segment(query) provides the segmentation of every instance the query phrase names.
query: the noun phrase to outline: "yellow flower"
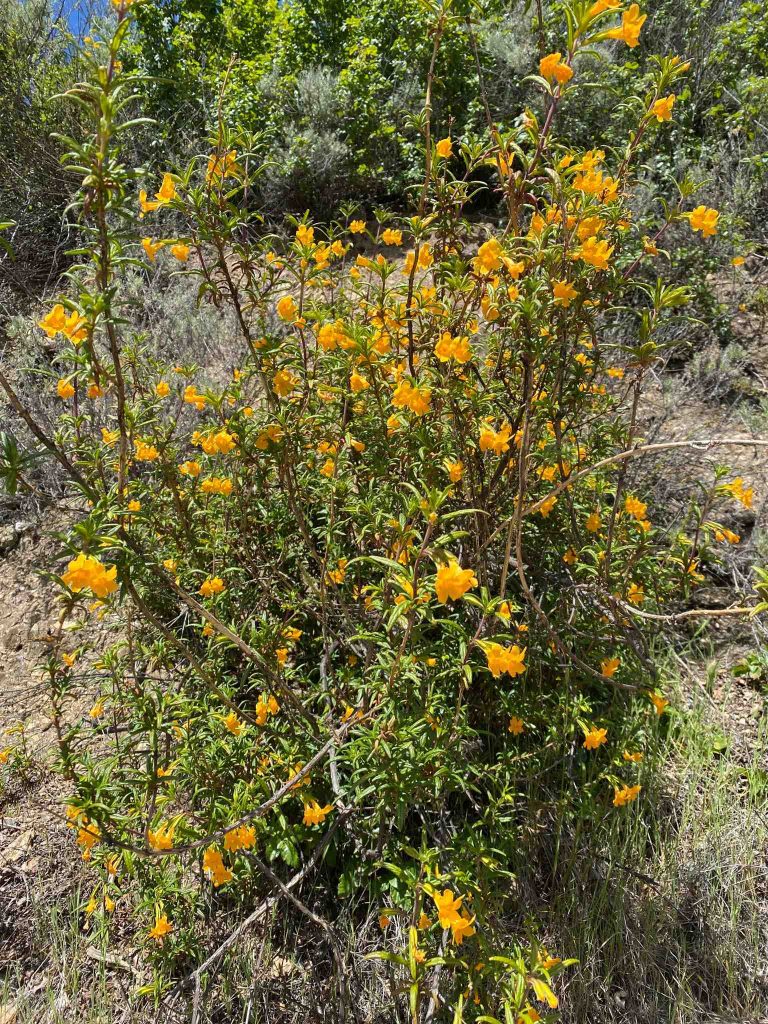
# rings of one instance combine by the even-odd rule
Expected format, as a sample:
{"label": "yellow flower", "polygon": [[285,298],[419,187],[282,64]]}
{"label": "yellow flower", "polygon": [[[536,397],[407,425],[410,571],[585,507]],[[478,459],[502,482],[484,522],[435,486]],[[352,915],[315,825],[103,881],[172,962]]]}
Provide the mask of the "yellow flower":
{"label": "yellow flower", "polygon": [[344,582],[346,574],[347,559],[341,557],[337,562],[337,570],[330,570],[327,574],[327,580],[336,584],[339,585]]}
{"label": "yellow flower", "polygon": [[117,589],[116,575],[118,570],[116,566],[107,567],[96,558],[80,553],[75,559],[69,562],[67,570],[61,578],[63,583],[68,586],[71,591],[77,593],[88,587],[97,597],[102,599]]}
{"label": "yellow flower", "polygon": [[202,481],[201,486],[201,492],[208,494],[214,494],[228,496],[232,493],[233,485],[230,478],[211,477]]}
{"label": "yellow flower", "polygon": [[53,308],[38,324],[49,338],[54,338],[57,333],[63,332],[67,319],[63,305],[57,303]]}
{"label": "yellow flower", "polygon": [[127,507],[128,511],[132,512],[136,512],[140,511],[141,507],[141,501],[134,499],[129,501]]}
{"label": "yellow flower", "polygon": [[416,387],[406,380],[402,380],[393,393],[392,404],[397,408],[407,408],[417,416],[423,416],[429,411],[431,400],[431,389]]}
{"label": "yellow flower", "polygon": [[234,736],[239,737],[242,733],[244,729],[244,724],[235,711],[230,711],[228,715],[223,718],[223,723],[229,732],[231,732]]}
{"label": "yellow flower", "polygon": [[554,304],[562,306],[564,308],[568,308],[577,295],[577,291],[571,282],[565,281],[553,281],[553,288]]}
{"label": "yellow flower", "polygon": [[165,914],[158,913],[156,917],[154,926],[148,931],[149,937],[153,939],[159,943],[163,942],[165,937],[174,930],[173,926]]}
{"label": "yellow flower", "polygon": [[493,238],[485,242],[479,247],[477,256],[473,260],[473,266],[475,271],[480,274],[489,274],[499,269],[501,265],[502,246],[497,239]]}
{"label": "yellow flower", "polygon": [[233,877],[232,872],[225,866],[220,852],[215,848],[211,847],[205,851],[203,858],[203,870],[216,888],[231,881]]}
{"label": "yellow flower", "polygon": [[207,400],[205,396],[197,392],[195,384],[191,384],[186,386],[183,395],[184,402],[195,406],[198,412],[204,408]]}
{"label": "yellow flower", "polygon": [[164,243],[161,241],[154,243],[150,237],[146,237],[142,239],[142,246],[150,262],[154,262],[158,251],[163,247]]}
{"label": "yellow flower", "polygon": [[155,446],[140,439],[136,439],[134,442],[135,456],[137,461],[153,461],[159,458],[159,451]]}
{"label": "yellow flower", "polygon": [[209,597],[221,593],[226,589],[223,581],[219,576],[207,578],[202,584],[198,592],[202,597]]}
{"label": "yellow flower", "polygon": [[614,10],[621,7],[623,0],[597,0],[591,7],[588,12],[588,17],[590,20],[608,10]]}
{"label": "yellow flower", "polygon": [[454,483],[458,482],[463,478],[464,468],[462,461],[457,461],[453,462],[447,459],[445,466],[449,476],[449,479]]}
{"label": "yellow flower", "polygon": [[163,177],[160,189],[156,194],[156,198],[161,204],[166,204],[172,201],[176,196],[176,188],[175,183],[171,174],[166,172]]}
{"label": "yellow flower", "polygon": [[508,731],[514,735],[517,736],[521,735],[524,731],[524,724],[521,718],[514,716],[510,718],[508,726]]}
{"label": "yellow flower", "polygon": [[468,337],[452,337],[449,331],[445,331],[441,336],[435,347],[435,354],[440,362],[446,362],[452,359],[459,363],[463,364],[469,361],[472,357],[472,351]]}
{"label": "yellow flower", "polygon": [[601,671],[603,676],[607,678],[612,678],[620,666],[621,663],[619,657],[611,657],[613,658],[604,659],[601,663]]}
{"label": "yellow flower", "polygon": [[499,678],[504,672],[514,677],[522,674],[527,670],[524,661],[527,649],[516,646],[506,647],[494,642],[482,642],[482,646],[486,655],[488,667],[494,677]]}
{"label": "yellow flower", "polygon": [[624,502],[625,511],[639,521],[644,519],[647,511],[647,505],[633,496],[627,495]]}
{"label": "yellow flower", "polygon": [[716,542],[721,542],[726,541],[731,544],[738,544],[740,541],[740,536],[725,527],[718,527],[714,529],[713,535]]}
{"label": "yellow flower", "polygon": [[585,240],[580,248],[576,250],[572,256],[573,259],[580,259],[590,265],[600,270],[608,269],[609,264],[609,260],[615,248],[609,245],[607,241],[603,240],[599,240],[593,236]]}
{"label": "yellow flower", "polygon": [[280,318],[285,321],[293,322],[297,319],[298,308],[293,297],[289,295],[285,295],[279,299],[276,305],[276,310]]}
{"label": "yellow flower", "polygon": [[446,888],[441,894],[438,890],[432,894],[432,898],[437,908],[440,926],[444,929],[449,928],[452,921],[458,916],[463,900],[463,896],[456,897],[450,889]]}
{"label": "yellow flower", "polygon": [[382,232],[381,239],[385,245],[400,245],[402,242],[402,232],[399,230],[391,229],[387,229]]}
{"label": "yellow flower", "polygon": [[719,216],[719,212],[715,209],[700,205],[687,215],[691,229],[694,231],[701,231],[702,237],[706,238],[716,234]]}
{"label": "yellow flower", "polygon": [[199,442],[204,452],[209,455],[220,454],[227,454],[235,449],[236,445],[235,437],[231,433],[225,429],[221,429],[212,434],[201,436]]}
{"label": "yellow flower", "polygon": [[99,699],[93,706],[90,710],[88,714],[91,719],[96,720],[103,715],[105,708],[103,699]]}
{"label": "yellow flower", "polygon": [[625,762],[640,763],[643,759],[645,755],[641,752],[635,752],[631,753],[625,750],[622,755]]}
{"label": "yellow flower", "polygon": [[558,499],[554,495],[545,499],[542,503],[538,511],[543,518],[547,518],[551,512]]}
{"label": "yellow flower", "polygon": [[745,487],[743,478],[738,477],[728,484],[723,486],[723,491],[742,503],[746,509],[751,509],[753,503],[754,491],[752,487]]}
{"label": "yellow flower", "polygon": [[732,266],[736,267],[740,267],[744,265],[746,261],[744,256],[735,256],[730,261]]}
{"label": "yellow flower", "polygon": [[276,394],[281,397],[285,397],[291,393],[298,383],[298,378],[288,370],[284,369],[276,372],[273,378],[273,388]]}
{"label": "yellow flower", "polygon": [[630,584],[627,595],[628,601],[634,605],[639,606],[643,604],[645,599],[644,588],[634,582]]}
{"label": "yellow flower", "polygon": [[90,860],[92,848],[99,843],[101,836],[99,826],[94,822],[89,822],[87,818],[83,817],[81,825],[79,828],[76,841],[83,850],[82,856],[85,861]]}
{"label": "yellow flower", "polygon": [[437,907],[440,926],[444,929],[450,928],[454,942],[458,945],[462,944],[464,938],[475,934],[475,930],[472,926],[474,919],[461,907],[463,896],[455,897],[452,891],[446,888],[442,893],[438,892],[433,893],[432,897]]}
{"label": "yellow flower", "polygon": [[201,467],[199,463],[193,460],[188,460],[179,466],[180,474],[196,478],[201,474]]}
{"label": "yellow flower", "polygon": [[601,518],[598,510],[589,515],[585,523],[585,527],[590,533],[595,533],[601,528]]}
{"label": "yellow flower", "polygon": [[541,59],[539,67],[540,75],[549,81],[555,80],[561,85],[569,81],[573,74],[572,68],[566,63],[561,60],[562,55],[559,51],[548,55]]}
{"label": "yellow flower", "polygon": [[641,15],[639,5],[634,2],[628,10],[623,13],[621,26],[606,32],[605,38],[617,39],[626,43],[631,48],[638,46],[640,31],[647,17],[645,14]]}
{"label": "yellow flower", "polygon": [[479,447],[481,452],[490,451],[499,456],[509,450],[509,441],[511,437],[511,427],[505,423],[497,432],[490,424],[486,423],[481,427],[479,438]]}
{"label": "yellow flower", "polygon": [[160,380],[155,386],[155,392],[158,397],[163,398],[167,397],[170,392],[170,387],[166,381]]}
{"label": "yellow flower", "polygon": [[353,371],[350,378],[350,387],[353,393],[359,393],[370,388],[370,382],[356,371]]}
{"label": "yellow flower", "polygon": [[353,220],[349,225],[348,231],[353,234],[360,234],[365,232],[366,228],[366,222],[362,220]]}
{"label": "yellow flower", "polygon": [[435,590],[438,600],[442,603],[460,598],[471,589],[478,586],[478,581],[472,569],[461,569],[456,561],[452,561],[445,565],[441,566],[436,575]]}
{"label": "yellow flower", "polygon": [[227,852],[236,852],[242,849],[250,849],[255,845],[256,839],[256,830],[253,826],[242,825],[225,833],[224,840],[224,847]]}
{"label": "yellow flower", "polygon": [[593,727],[586,731],[583,747],[588,750],[594,750],[598,748],[603,744],[607,742],[607,729],[603,728],[598,729]]}
{"label": "yellow flower", "polygon": [[173,841],[176,825],[164,821],[156,830],[148,830],[147,836],[150,848],[159,851],[173,849]]}
{"label": "yellow flower", "polygon": [[675,94],[670,94],[665,98],[661,98],[655,101],[651,107],[651,114],[655,116],[658,122],[671,121],[673,108],[676,98]]}
{"label": "yellow flower", "polygon": [[473,936],[475,932],[473,925],[475,918],[471,916],[466,910],[462,910],[461,913],[453,917],[450,923],[453,941],[458,945],[462,944],[464,938]]}
{"label": "yellow flower", "polygon": [[452,141],[450,137],[439,140],[436,146],[436,153],[439,158],[445,159],[450,158],[453,154],[452,145]]}
{"label": "yellow flower", "polygon": [[661,716],[669,705],[669,701],[662,696],[649,690],[648,697],[654,706],[657,716]]}
{"label": "yellow flower", "polygon": [[314,241],[314,228],[305,224],[301,224],[297,227],[295,235],[296,240],[300,245],[305,246],[312,245]]}
{"label": "yellow flower", "polygon": [[68,380],[61,378],[57,384],[57,393],[60,398],[64,400],[67,400],[75,394],[75,388]]}
{"label": "yellow flower", "polygon": [[620,789],[614,788],[614,794],[613,805],[617,807],[624,806],[634,801],[637,797],[642,788],[641,784],[633,786],[625,786]]}
{"label": "yellow flower", "polygon": [[179,261],[185,263],[188,259],[190,251],[190,246],[184,243],[177,242],[170,246],[171,255]]}
{"label": "yellow flower", "polygon": [[305,803],[303,821],[306,826],[314,826],[322,823],[327,815],[333,810],[333,806],[329,803],[322,808],[316,800],[311,800]]}
{"label": "yellow flower", "polygon": [[220,155],[215,153],[209,156],[206,173],[206,183],[210,185],[217,182],[223,182],[225,178],[232,177],[236,177],[240,170],[237,164],[237,153],[234,149]]}

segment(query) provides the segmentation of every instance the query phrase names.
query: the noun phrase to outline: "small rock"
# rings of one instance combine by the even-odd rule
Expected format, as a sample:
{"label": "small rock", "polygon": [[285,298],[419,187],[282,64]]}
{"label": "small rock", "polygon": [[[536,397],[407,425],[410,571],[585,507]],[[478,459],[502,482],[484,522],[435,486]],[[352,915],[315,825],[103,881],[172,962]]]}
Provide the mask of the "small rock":
{"label": "small rock", "polygon": [[13,526],[0,526],[0,555],[7,555],[17,547],[20,540],[20,534],[18,534]]}
{"label": "small rock", "polygon": [[[31,846],[34,835],[33,830],[29,829],[16,835],[0,852],[0,868],[14,863],[27,854]],[[2,1024],[1,1017],[0,1024]]]}
{"label": "small rock", "polygon": [[22,649],[24,640],[22,632],[18,626],[14,626],[5,632],[2,642],[4,649],[11,651],[17,651]]}

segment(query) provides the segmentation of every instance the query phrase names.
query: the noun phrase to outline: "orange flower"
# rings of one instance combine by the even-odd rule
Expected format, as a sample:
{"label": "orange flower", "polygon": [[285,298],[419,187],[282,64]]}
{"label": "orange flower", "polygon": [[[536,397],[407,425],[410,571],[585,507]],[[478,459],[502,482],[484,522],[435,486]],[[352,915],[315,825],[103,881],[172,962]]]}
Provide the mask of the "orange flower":
{"label": "orange flower", "polygon": [[655,101],[651,107],[651,114],[655,116],[658,122],[671,121],[673,108],[676,98],[675,94],[670,94],[665,98],[661,98]]}
{"label": "orange flower", "polygon": [[148,932],[149,937],[160,943],[164,942],[164,938],[174,930],[173,926],[165,914],[158,913],[156,917],[154,926]]}
{"label": "orange flower", "polygon": [[554,304],[562,306],[564,308],[568,308],[572,300],[576,298],[577,292],[573,284],[567,281],[553,281],[553,288]]}
{"label": "orange flower", "polygon": [[555,80],[561,85],[569,81],[573,74],[572,68],[566,63],[562,61],[560,52],[553,52],[541,59],[539,67],[541,76],[550,81]]}
{"label": "orange flower", "polygon": [[210,597],[222,593],[225,589],[225,585],[223,581],[220,577],[216,576],[207,578],[202,584],[198,592],[202,597]]}
{"label": "orange flower", "polygon": [[303,820],[305,825],[314,826],[322,823],[327,815],[333,810],[333,805],[327,804],[322,808],[316,800],[311,800],[305,803]]}
{"label": "orange flower", "polygon": [[648,16],[640,13],[639,4],[633,3],[628,10],[623,13],[621,26],[605,32],[605,38],[617,39],[626,43],[631,49],[638,45],[640,31]]}
{"label": "orange flower", "polygon": [[232,880],[233,874],[224,864],[221,853],[216,848],[210,848],[204,852],[203,861],[203,870],[216,888]]}
{"label": "orange flower", "polygon": [[703,238],[710,237],[716,234],[719,216],[719,212],[715,209],[700,205],[688,214],[688,218],[690,226],[693,231],[701,231]]}
{"label": "orange flower", "polygon": [[603,728],[598,729],[593,727],[586,731],[583,747],[588,750],[594,750],[600,748],[598,747],[607,742],[607,729]]}
{"label": "orange flower", "polygon": [[634,801],[637,797],[642,788],[641,784],[633,786],[625,786],[620,789],[615,787],[614,794],[613,805],[617,807],[624,806]]}
{"label": "orange flower", "polygon": [[654,706],[657,716],[661,716],[669,705],[669,701],[662,696],[649,690],[648,696]]}
{"label": "orange flower", "polygon": [[476,272],[480,274],[489,274],[499,269],[501,265],[502,246],[497,239],[493,238],[485,242],[479,247],[477,256],[473,260],[473,266]]}
{"label": "orange flower", "polygon": [[452,561],[438,569],[435,582],[435,592],[439,601],[443,603],[461,598],[465,593],[478,585],[478,581],[472,569],[461,569],[456,561]]}
{"label": "orange flower", "polygon": [[516,646],[506,647],[494,642],[483,642],[482,646],[486,656],[488,667],[494,677],[499,678],[503,672],[514,677],[523,674],[526,670],[524,660],[527,649]]}

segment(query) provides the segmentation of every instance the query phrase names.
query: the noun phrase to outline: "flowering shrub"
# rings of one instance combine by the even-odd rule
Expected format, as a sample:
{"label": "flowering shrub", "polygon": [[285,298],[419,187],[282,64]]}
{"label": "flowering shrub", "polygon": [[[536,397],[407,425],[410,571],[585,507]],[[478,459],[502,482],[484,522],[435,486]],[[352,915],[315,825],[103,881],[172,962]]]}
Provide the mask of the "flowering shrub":
{"label": "flowering shrub", "polygon": [[[70,272],[71,287],[39,326],[59,343],[61,419],[53,439],[20,410],[89,504],[61,569],[62,628],[46,662],[63,769],[73,789],[67,819],[95,878],[90,913],[129,907],[161,988],[196,950],[201,909],[252,903],[266,891],[284,894],[313,871],[324,872],[325,907],[362,893],[380,920],[384,956],[401,970],[416,1021],[440,978],[439,997],[467,1019],[535,1021],[558,1005],[552,982],[566,965],[509,922],[519,920],[509,866],[531,823],[633,814],[643,796],[643,749],[668,707],[648,649],[648,628],[702,579],[701,564],[738,538],[717,519],[725,502],[753,500],[750,484],[719,471],[676,535],[657,530],[647,498],[631,486],[633,461],[668,445],[643,445],[637,427],[643,385],[663,349],[655,337],[688,299],[683,288],[637,283],[637,270],[657,256],[669,225],[685,220],[705,238],[717,232],[718,212],[691,204],[686,183],[652,239],[639,236],[629,211],[636,147],[673,117],[676,84],[689,66],[676,56],[656,60],[653,89],[637,99],[638,123],[622,155],[572,151],[556,134],[558,107],[565,91],[579,88],[579,54],[601,38],[636,45],[644,18],[636,4],[569,0],[561,52],[543,57],[536,77],[545,101],[542,121],[528,110],[509,133],[490,125],[484,149],[438,139],[425,110],[425,175],[413,217],[295,225],[289,238],[260,237],[247,193],[261,170],[244,139],[222,130],[208,153],[142,190],[120,156],[136,80],[122,72],[118,55],[132,14],[122,2],[113,39],[91,45],[92,78],[70,94],[94,120],[86,141],[66,140],[68,165],[82,173],[83,261]],[[212,389],[196,365],[163,365],[145,347],[120,288],[123,269],[160,261],[198,280],[200,300],[233,307],[241,335],[231,339],[231,381]],[[63,627],[108,607],[121,610],[127,629],[117,644],[99,653],[100,697],[83,722],[68,717],[79,655]],[[507,226],[476,241],[461,214],[490,166]],[[620,345],[606,343],[607,326],[629,307],[637,327]],[[438,11],[434,47],[450,7]]]}

